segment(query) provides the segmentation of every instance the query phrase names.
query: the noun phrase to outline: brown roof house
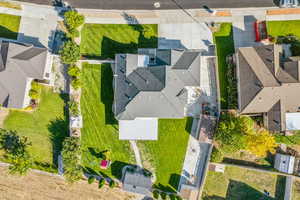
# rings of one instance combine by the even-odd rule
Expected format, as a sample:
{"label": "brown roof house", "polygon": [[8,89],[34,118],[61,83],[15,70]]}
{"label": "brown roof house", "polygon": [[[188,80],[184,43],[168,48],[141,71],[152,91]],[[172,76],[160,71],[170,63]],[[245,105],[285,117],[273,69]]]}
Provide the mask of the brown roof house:
{"label": "brown roof house", "polygon": [[4,107],[11,108],[23,108],[29,105],[30,101],[28,94],[31,87],[31,81],[35,79],[40,80],[46,82],[50,82],[51,66],[52,66],[51,61],[52,60],[47,48],[36,47],[31,44],[20,43],[16,42],[1,41],[0,44],[0,105]]}
{"label": "brown roof house", "polygon": [[266,46],[248,47],[239,48],[236,54],[237,64],[238,92],[238,100],[239,112],[242,114],[262,115],[264,118],[264,124],[270,131],[279,132],[298,130],[300,129],[300,68],[299,61],[288,58],[284,58],[284,54],[282,46],[278,45],[264,45]]}

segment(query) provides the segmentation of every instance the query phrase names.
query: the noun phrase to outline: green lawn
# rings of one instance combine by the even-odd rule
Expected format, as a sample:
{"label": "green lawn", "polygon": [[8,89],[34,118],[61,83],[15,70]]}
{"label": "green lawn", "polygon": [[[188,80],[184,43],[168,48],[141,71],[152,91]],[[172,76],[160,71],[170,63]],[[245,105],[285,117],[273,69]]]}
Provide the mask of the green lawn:
{"label": "green lawn", "polygon": [[41,100],[37,110],[30,112],[19,111],[15,110],[11,110],[4,122],[4,129],[15,130],[22,135],[27,136],[32,143],[32,145],[30,148],[30,153],[33,155],[36,167],[47,165],[53,166],[56,161],[57,153],[59,153],[63,139],[67,136],[68,132],[68,122],[64,114],[64,109],[65,105],[64,101],[63,96],[59,94],[53,93],[51,88],[45,87],[43,86],[41,90]]}
{"label": "green lawn", "polygon": [[10,15],[6,14],[0,14],[0,37],[11,39],[17,39],[19,28],[21,17],[19,16]]}
{"label": "green lawn", "polygon": [[147,155],[147,158],[143,158],[151,163],[155,169],[156,179],[156,186],[165,191],[176,191],[177,189],[181,173],[187,145],[191,123],[192,121],[190,117],[185,119],[159,119],[159,133],[157,141],[141,141],[138,143],[140,148],[142,151],[142,157]]}
{"label": "green lawn", "polygon": [[135,53],[138,48],[157,48],[157,24],[130,25],[126,24],[85,24],[81,32],[82,36],[81,43],[81,54],[88,57],[96,57],[105,59],[108,58],[114,58],[116,53]]}
{"label": "green lawn", "polygon": [[274,37],[279,36],[285,36],[289,34],[292,34],[300,38],[300,28],[299,30],[300,24],[300,20],[291,20],[287,21],[267,21],[267,28],[268,34]]}
{"label": "green lawn", "polygon": [[296,200],[300,199],[300,181],[296,179],[294,179],[294,181],[292,191],[292,200]]}
{"label": "green lawn", "polygon": [[[220,200],[224,199],[237,200],[252,200],[265,199],[263,200],[283,199],[284,194],[285,182],[285,177],[281,176],[273,175],[266,173],[249,170],[236,167],[226,167],[225,171],[224,173],[214,172],[209,171],[207,176],[202,195],[202,200]],[[264,195],[264,191],[270,192],[270,198],[268,198]]]}
{"label": "green lawn", "polygon": [[128,163],[133,163],[133,153],[131,152],[129,142],[119,140],[118,127],[117,123],[112,112],[113,93],[112,82],[112,71],[110,65],[92,65],[85,63],[83,65],[83,76],[82,80],[83,84],[81,102],[81,107],[84,124],[81,135],[83,155],[82,153],[82,163],[86,169],[92,172],[100,172],[100,155],[102,151],[109,150],[111,154],[111,159],[113,162],[111,166],[108,170],[101,170],[101,172],[109,176],[112,176],[116,178],[120,178],[121,168]]}
{"label": "green lawn", "polygon": [[228,107],[228,103],[227,101],[228,97],[228,93],[227,89],[228,85],[228,81],[226,73],[227,71],[226,56],[234,53],[234,44],[233,37],[232,24],[230,23],[222,23],[218,32],[214,32],[213,37],[214,35],[214,42],[216,45],[217,54],[218,60],[218,65],[220,86],[221,104],[222,109],[226,109]]}

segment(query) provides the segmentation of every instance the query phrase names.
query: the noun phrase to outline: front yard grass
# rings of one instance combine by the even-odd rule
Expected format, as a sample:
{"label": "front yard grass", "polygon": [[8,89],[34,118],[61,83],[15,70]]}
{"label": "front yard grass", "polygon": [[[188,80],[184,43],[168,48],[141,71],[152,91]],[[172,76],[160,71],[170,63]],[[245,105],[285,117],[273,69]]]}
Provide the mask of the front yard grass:
{"label": "front yard grass", "polygon": [[[206,180],[203,191],[202,198],[204,200],[218,200],[222,199],[239,200],[270,199],[268,200],[279,199],[283,199],[284,195],[285,181],[285,177],[262,172],[255,171],[231,166],[227,166],[224,173],[216,172],[209,171]],[[268,198],[264,193],[265,191],[270,193],[270,196]]]}
{"label": "front yard grass", "polygon": [[35,168],[39,168],[48,167],[55,169],[55,165],[57,161],[57,156],[60,151],[63,139],[68,135],[68,123],[64,112],[65,104],[64,100],[66,96],[55,93],[53,93],[51,88],[43,86],[41,90],[41,99],[37,109],[34,111],[25,111],[11,110],[9,114],[5,120],[3,125],[4,129],[13,130],[17,131],[21,135],[27,136],[30,142],[31,140],[32,145],[29,150],[33,157],[34,165]]}
{"label": "front yard grass", "polygon": [[227,56],[232,54],[235,52],[234,45],[233,37],[232,24],[230,23],[223,23],[221,24],[220,25],[220,30],[216,32],[213,33],[214,39],[214,43],[216,44],[216,48],[218,61],[218,69],[220,89],[221,101],[221,108],[223,109],[227,109],[228,107],[228,89],[227,89],[229,84],[228,81],[227,72],[227,68],[228,66],[226,62],[226,58]]}
{"label": "front yard grass", "polygon": [[93,58],[94,57],[104,59],[110,58],[113,59],[116,53],[136,53],[138,48],[157,48],[157,24],[136,24],[132,25],[124,24],[85,24],[81,32],[82,36],[80,48],[81,48],[81,54],[84,56]]}
{"label": "front yard grass", "polygon": [[274,37],[281,36],[286,36],[290,34],[292,34],[300,38],[300,28],[299,30],[300,24],[300,20],[290,20],[286,21],[267,21],[267,30],[268,34]]}
{"label": "front yard grass", "polygon": [[[105,175],[117,178],[121,178],[121,171],[122,167],[128,164],[134,163],[133,153],[131,151],[130,146],[128,141],[119,140],[118,127],[117,121],[116,121],[112,112],[113,95],[112,80],[113,79],[112,72],[110,65],[93,65],[85,63],[84,62],[82,71],[83,75],[82,80],[83,86],[82,86],[81,109],[83,117],[83,127],[81,131],[82,162],[82,163],[86,170],[92,173],[99,173],[100,171]],[[111,156],[112,164],[110,168],[106,170],[100,170],[101,151],[109,150]]]}
{"label": "front yard grass", "polygon": [[22,17],[13,15],[5,14],[0,14],[0,37],[4,38],[13,39],[17,39],[18,35],[19,27],[21,18]]}
{"label": "front yard grass", "polygon": [[186,151],[189,135],[192,120],[188,118],[183,119],[159,119],[159,124],[158,141],[141,141],[137,143],[142,151],[142,157],[147,155],[147,158],[143,158],[143,160],[148,160],[154,168],[155,174],[157,178],[155,184],[159,189],[170,192],[174,192],[177,191],[178,184],[180,179],[181,173]]}

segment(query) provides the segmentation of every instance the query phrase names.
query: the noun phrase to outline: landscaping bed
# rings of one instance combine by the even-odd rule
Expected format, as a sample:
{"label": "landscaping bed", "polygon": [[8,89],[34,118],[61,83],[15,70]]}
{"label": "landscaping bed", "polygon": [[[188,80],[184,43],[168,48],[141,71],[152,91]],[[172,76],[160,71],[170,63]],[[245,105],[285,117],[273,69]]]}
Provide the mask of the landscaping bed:
{"label": "landscaping bed", "polygon": [[18,36],[19,27],[21,18],[20,16],[11,15],[7,14],[0,14],[0,37],[5,38],[11,39],[15,39],[16,40]]}
{"label": "landscaping bed", "polygon": [[17,131],[21,136],[26,136],[33,145],[29,147],[29,151],[32,155],[34,163],[34,168],[42,169],[48,171],[55,171],[57,160],[58,153],[60,152],[63,139],[68,135],[68,123],[67,118],[65,115],[65,102],[66,96],[61,94],[53,93],[51,88],[43,86],[41,90],[40,102],[36,110],[32,111],[25,111],[11,110],[9,114],[5,120],[3,125],[4,129]]}
{"label": "landscaping bed", "polygon": [[221,104],[221,108],[224,109],[228,109],[229,107],[228,97],[230,96],[228,87],[233,87],[229,85],[228,73],[229,75],[228,70],[227,57],[231,55],[235,52],[234,46],[233,35],[232,24],[230,23],[224,23],[220,24],[220,29],[216,32],[213,33],[214,38],[214,42],[216,45],[216,49],[218,61],[219,81],[220,86]]}
{"label": "landscaping bed", "polygon": [[81,54],[86,57],[103,59],[114,58],[116,53],[136,53],[138,48],[156,48],[158,40],[157,37],[157,24],[85,24],[82,29],[81,34]]}
{"label": "landscaping bed", "polygon": [[[159,119],[159,124],[158,141],[139,141],[138,144],[142,152],[142,158],[148,162],[150,162],[151,166],[154,167],[156,178],[155,186],[164,191],[173,192],[177,191],[178,184],[180,179],[181,173],[186,151],[189,135],[192,120],[189,117],[185,119]],[[145,167],[150,167],[146,166],[144,163]]]}
{"label": "landscaping bed", "polygon": [[[101,65],[94,65],[83,63],[82,70],[82,84],[81,111],[83,118],[83,127],[81,131],[82,164],[85,169],[91,173],[99,173],[100,171],[104,175],[111,176],[115,178],[121,178],[121,168],[128,164],[134,164],[134,158],[128,141],[119,140],[118,125],[117,121],[114,117],[112,110],[113,97],[112,78],[113,80],[112,71],[110,65],[105,64]],[[100,169],[100,163],[103,152],[107,150],[110,152],[110,157],[112,161],[111,167],[106,170]]]}
{"label": "landscaping bed", "polygon": [[[284,195],[285,181],[285,177],[262,172],[255,171],[241,168],[237,167],[227,166],[224,173],[216,172],[209,171],[207,175],[202,195],[202,199],[206,200],[213,199],[222,199],[241,200],[268,199],[270,200],[275,199],[283,199]],[[269,193],[269,198],[264,194],[267,192]]]}

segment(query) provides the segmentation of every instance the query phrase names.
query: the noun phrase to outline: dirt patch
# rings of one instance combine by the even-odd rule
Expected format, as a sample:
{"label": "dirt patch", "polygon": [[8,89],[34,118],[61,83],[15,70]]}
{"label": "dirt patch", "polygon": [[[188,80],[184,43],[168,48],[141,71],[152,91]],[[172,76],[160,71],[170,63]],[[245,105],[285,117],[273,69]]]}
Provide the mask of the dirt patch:
{"label": "dirt patch", "polygon": [[131,200],[135,199],[135,196],[127,193],[118,188],[112,189],[105,187],[101,189],[97,189],[97,183],[89,185],[86,181],[82,181],[78,183],[72,185],[68,185],[64,180],[58,177],[54,177],[47,175],[38,174],[34,172],[29,172],[27,176],[22,177],[10,175],[7,172],[7,167],[0,167],[0,199],[11,200],[19,199],[20,200],[41,200],[39,199],[48,200],[52,199],[61,200],[75,199],[80,200],[86,199],[93,200],[95,199],[100,200]]}
{"label": "dirt patch", "polygon": [[5,119],[9,113],[9,110],[5,109],[1,109],[0,107],[0,128],[3,128],[3,124]]}

